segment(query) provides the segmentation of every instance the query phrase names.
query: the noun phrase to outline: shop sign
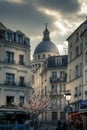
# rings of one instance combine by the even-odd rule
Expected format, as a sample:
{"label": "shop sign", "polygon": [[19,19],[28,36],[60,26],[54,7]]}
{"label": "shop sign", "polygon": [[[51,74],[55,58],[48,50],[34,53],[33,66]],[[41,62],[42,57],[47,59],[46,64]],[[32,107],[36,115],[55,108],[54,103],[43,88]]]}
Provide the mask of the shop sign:
{"label": "shop sign", "polygon": [[64,109],[65,112],[67,113],[71,113],[73,111],[71,106],[66,106]]}

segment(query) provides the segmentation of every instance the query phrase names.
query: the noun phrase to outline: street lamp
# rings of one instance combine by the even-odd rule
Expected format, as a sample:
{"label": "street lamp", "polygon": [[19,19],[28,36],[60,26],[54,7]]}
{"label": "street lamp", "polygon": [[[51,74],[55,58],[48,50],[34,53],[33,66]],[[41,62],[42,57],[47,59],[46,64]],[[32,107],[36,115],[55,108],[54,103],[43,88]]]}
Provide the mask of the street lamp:
{"label": "street lamp", "polygon": [[65,94],[66,100],[67,102],[68,100],[68,107],[71,99],[71,94],[72,93],[68,92]]}

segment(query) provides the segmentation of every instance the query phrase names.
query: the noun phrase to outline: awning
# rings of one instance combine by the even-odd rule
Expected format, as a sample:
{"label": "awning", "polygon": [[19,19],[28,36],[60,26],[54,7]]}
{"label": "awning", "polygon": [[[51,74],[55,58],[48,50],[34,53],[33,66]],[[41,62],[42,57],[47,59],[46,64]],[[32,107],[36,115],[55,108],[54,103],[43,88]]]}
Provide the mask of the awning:
{"label": "awning", "polygon": [[69,113],[69,117],[75,116],[81,114],[81,112],[74,112],[70,114]]}

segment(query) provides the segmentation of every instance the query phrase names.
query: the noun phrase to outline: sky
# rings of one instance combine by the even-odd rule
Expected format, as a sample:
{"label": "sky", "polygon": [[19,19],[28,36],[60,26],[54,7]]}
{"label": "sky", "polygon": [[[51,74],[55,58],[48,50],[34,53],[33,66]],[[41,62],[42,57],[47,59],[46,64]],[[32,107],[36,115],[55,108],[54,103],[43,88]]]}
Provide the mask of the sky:
{"label": "sky", "polygon": [[45,25],[47,21],[48,24],[48,29],[50,32],[50,37],[52,42],[58,47],[60,55],[61,54],[67,54],[68,46],[68,44],[66,40],[70,35],[80,24],[86,20],[87,12],[87,0],[0,0],[0,22],[1,22],[8,28],[14,31],[19,30],[26,34],[30,39],[31,51],[31,55],[33,55],[34,50],[37,45],[42,41],[43,36],[43,32],[45,29]]}

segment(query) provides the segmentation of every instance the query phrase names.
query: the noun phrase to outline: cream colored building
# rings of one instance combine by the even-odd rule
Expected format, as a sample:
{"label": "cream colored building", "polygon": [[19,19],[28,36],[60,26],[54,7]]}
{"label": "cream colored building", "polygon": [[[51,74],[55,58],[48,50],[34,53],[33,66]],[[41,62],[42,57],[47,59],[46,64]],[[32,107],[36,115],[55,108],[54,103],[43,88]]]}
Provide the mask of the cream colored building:
{"label": "cream colored building", "polygon": [[30,40],[25,34],[20,31],[17,31],[15,32],[11,30],[6,27],[1,23],[0,24],[0,106],[3,105],[11,106],[12,104],[16,105],[20,104],[20,105],[24,102],[25,98],[25,94],[26,90],[31,94],[32,91],[31,80],[32,82],[31,75],[30,56]]}
{"label": "cream colored building", "polygon": [[42,97],[46,96],[50,98],[51,102],[51,111],[49,112],[43,113],[41,117],[41,120],[46,121],[57,121],[59,119],[64,119],[65,117],[64,108],[66,104],[65,98],[64,95],[66,88],[66,81],[67,63],[67,56],[60,56],[57,48],[54,43],[52,43],[49,36],[49,32],[46,25],[46,28],[43,34],[43,39],[41,43],[37,45],[34,52],[32,64],[32,68],[34,77],[34,82],[35,92],[39,92],[39,96],[41,95]]}
{"label": "cream colored building", "polygon": [[78,111],[80,108],[80,100],[84,100],[86,99],[85,94],[87,90],[86,81],[87,78],[86,73],[87,69],[86,58],[86,50],[87,52],[86,45],[87,40],[86,36],[86,32],[85,32],[87,28],[87,20],[85,21],[70,35],[67,40],[68,40],[68,64],[67,75],[68,73],[67,78],[67,89],[70,90],[71,90],[71,103],[73,107],[74,112],[75,111]]}

